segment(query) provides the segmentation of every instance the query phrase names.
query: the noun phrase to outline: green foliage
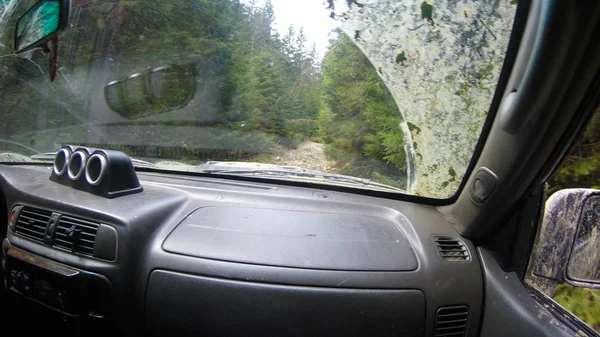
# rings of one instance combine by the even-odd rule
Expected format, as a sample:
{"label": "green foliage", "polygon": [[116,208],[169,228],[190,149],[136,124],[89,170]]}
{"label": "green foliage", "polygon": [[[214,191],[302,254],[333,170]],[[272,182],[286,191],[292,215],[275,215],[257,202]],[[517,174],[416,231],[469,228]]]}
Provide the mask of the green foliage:
{"label": "green foliage", "polygon": [[[232,72],[232,84],[235,88],[230,116],[237,119],[247,120],[251,129],[280,136],[287,136],[303,139],[313,136],[316,128],[297,122],[289,122],[295,120],[316,119],[320,103],[320,76],[317,63],[315,46],[309,50],[306,45],[306,40],[302,28],[297,33],[292,26],[282,40],[272,34],[272,26],[274,19],[270,2],[266,2],[264,9],[250,9],[250,22],[259,27],[246,27],[237,34],[239,40],[234,44],[238,50]],[[262,38],[247,32],[265,32]]]}
{"label": "green foliage", "polygon": [[[0,131],[3,137],[29,142],[27,132],[38,132],[37,139],[31,139],[38,149],[52,150],[56,141],[67,142],[76,139],[110,148],[111,137],[100,128],[98,133],[86,135],[80,132],[92,121],[102,124],[104,117],[93,116],[106,108],[102,93],[106,83],[138,73],[148,73],[148,69],[165,66],[192,64],[196,77],[194,100],[202,102],[202,107],[183,117],[174,119],[179,126],[193,126],[210,116],[217,129],[227,131],[215,135],[207,132],[215,141],[192,135],[183,144],[171,144],[171,139],[180,138],[178,134],[162,134],[160,140],[164,143],[165,153],[175,153],[170,148],[179,146],[185,157],[205,158],[208,146],[231,155],[232,160],[245,156],[239,149],[249,146],[248,154],[260,148],[271,149],[277,139],[290,138],[307,139],[316,135],[316,122],[321,100],[321,76],[315,47],[307,45],[303,30],[290,28],[287,36],[282,39],[273,31],[274,13],[270,0],[260,7],[235,0],[159,0],[104,2],[97,0],[86,0],[84,5],[74,7],[72,26],[61,37],[61,69],[56,83],[49,86],[44,66],[47,61],[42,53],[34,52],[30,60],[18,57],[3,57],[0,61],[0,83],[3,117],[0,121]],[[156,113],[165,111],[160,101],[153,102],[144,96],[144,90],[136,90],[127,95],[128,119],[160,117]],[[132,123],[125,128],[131,144],[155,143],[158,139],[146,140],[141,132],[148,129]],[[66,129],[70,126],[79,126],[78,131],[65,132],[59,141],[54,133],[41,140],[39,131],[54,127]],[[0,42],[6,46],[12,45],[12,34],[4,34]],[[14,26],[15,17],[5,27]],[[227,144],[227,149],[220,149],[219,144]],[[265,136],[247,138],[248,134]],[[0,144],[0,150],[6,149],[6,144]],[[23,2],[23,10],[31,4]]]}
{"label": "green foliage", "polygon": [[568,188],[600,188],[600,109],[598,109],[583,134],[580,140],[576,143],[553,176],[549,181],[549,191],[554,192],[561,189]]}
{"label": "green foliage", "polygon": [[331,41],[331,46],[323,62],[323,107],[320,111],[317,122],[322,141],[326,144],[326,153],[335,160],[342,173],[356,175],[378,181],[395,181],[394,185],[402,185],[405,179],[406,159],[404,136],[400,126],[400,114],[393,98],[370,62],[346,35],[338,32],[337,38]]}
{"label": "green foliage", "polygon": [[[325,150],[336,162],[340,172],[400,187],[405,185],[406,155],[400,114],[392,96],[369,61],[348,37],[340,33],[333,40],[323,64],[319,62],[315,46],[309,46],[303,29],[291,27],[280,37],[273,29],[275,18],[270,0],[258,7],[254,2],[199,0],[159,0],[104,2],[87,0],[85,5],[74,7],[73,24],[61,38],[61,70],[56,84],[48,85],[42,64],[46,62],[43,54],[34,51],[31,60],[17,57],[6,57],[0,60],[0,89],[3,94],[3,118],[0,122],[1,135],[46,150],[55,149],[55,142],[92,144],[106,148],[118,148],[133,156],[145,157],[152,151],[157,157],[181,160],[192,163],[207,160],[235,160],[265,158],[279,146],[296,147],[301,141],[318,139],[326,144]],[[166,107],[186,101],[185,90],[175,92],[174,101],[154,100],[150,78],[151,69],[166,66],[183,67],[188,64],[193,71],[195,83],[182,83],[183,75],[173,79],[180,87],[194,88],[195,94],[191,101],[201,102],[201,106],[187,107],[172,113]],[[107,83],[134,75],[143,74],[149,80],[128,87],[110,96],[112,103],[127,107],[124,122],[122,117],[108,110],[102,94]],[[4,35],[3,45],[12,45],[11,36]],[[40,137],[40,131],[49,128],[58,129]],[[349,1],[350,6],[364,6],[358,1]],[[397,62],[404,62],[407,58],[402,52]],[[142,148],[153,143],[153,151]],[[173,92],[175,86],[163,81]],[[127,135],[121,138],[115,137],[116,133]]]}
{"label": "green foliage", "polygon": [[301,119],[287,120],[285,123],[285,135],[290,138],[304,140],[309,138],[315,136],[318,130],[316,120],[314,119],[304,118],[306,119]]}
{"label": "green foliage", "polygon": [[559,284],[553,299],[585,322],[597,331],[600,331],[600,289],[590,289],[573,287],[567,284]]}

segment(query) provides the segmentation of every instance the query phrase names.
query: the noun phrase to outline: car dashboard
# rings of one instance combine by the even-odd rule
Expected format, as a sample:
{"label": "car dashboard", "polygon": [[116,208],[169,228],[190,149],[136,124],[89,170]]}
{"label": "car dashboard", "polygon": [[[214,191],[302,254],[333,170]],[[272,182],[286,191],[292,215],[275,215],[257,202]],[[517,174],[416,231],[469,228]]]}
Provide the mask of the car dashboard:
{"label": "car dashboard", "polygon": [[50,180],[53,167],[42,165],[0,165],[0,191],[6,205],[7,234],[2,247],[3,276],[7,290],[20,301],[55,314],[64,332],[86,335],[97,327],[110,330],[113,334],[189,336],[196,335],[229,336],[345,335],[356,336],[475,336],[478,332],[483,299],[483,279],[479,258],[471,242],[459,236],[450,224],[432,206],[356,194],[310,188],[172,173],[136,172],[142,189],[138,193],[109,198]]}

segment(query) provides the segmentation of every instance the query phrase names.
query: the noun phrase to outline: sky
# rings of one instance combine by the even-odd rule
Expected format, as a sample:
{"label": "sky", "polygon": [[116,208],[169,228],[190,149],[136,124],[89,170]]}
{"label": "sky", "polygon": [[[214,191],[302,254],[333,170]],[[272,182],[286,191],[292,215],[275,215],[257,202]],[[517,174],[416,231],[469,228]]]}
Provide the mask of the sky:
{"label": "sky", "polygon": [[[274,8],[276,18],[274,27],[282,37],[286,34],[288,28],[292,23],[297,33],[300,26],[304,27],[304,31],[310,48],[314,42],[318,53],[322,58],[326,51],[330,37],[329,32],[337,26],[337,22],[329,17],[330,13],[324,0],[271,0]],[[257,5],[263,6],[264,1],[257,1]]]}

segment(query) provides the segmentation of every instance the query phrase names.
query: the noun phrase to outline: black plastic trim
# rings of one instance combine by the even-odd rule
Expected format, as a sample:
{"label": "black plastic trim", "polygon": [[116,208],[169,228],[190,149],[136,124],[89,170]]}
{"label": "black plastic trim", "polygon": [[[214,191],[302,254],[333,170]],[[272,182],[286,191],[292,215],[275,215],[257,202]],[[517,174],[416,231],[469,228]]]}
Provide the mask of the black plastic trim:
{"label": "black plastic trim", "polygon": [[288,286],[210,278],[155,269],[149,276],[145,309],[147,332],[153,336],[292,336],[296,335],[317,336],[425,336],[425,313],[426,305],[424,292],[413,289],[381,290],[377,289],[355,289]]}
{"label": "black plastic trim", "polygon": [[577,335],[578,329],[573,329],[572,325],[565,324],[562,318],[554,314],[537,301],[529,290],[513,272],[507,273],[502,270],[490,252],[481,248],[477,248],[484,272],[485,289],[484,312],[482,318],[480,337],[503,337],[507,336],[518,337],[543,336],[557,336],[571,337]]}
{"label": "black plastic trim", "polygon": [[[119,151],[98,149],[85,147],[65,146],[62,152],[58,152],[56,156],[62,156],[64,153],[71,152],[68,163],[67,175],[57,175],[57,173],[53,168],[50,180],[73,188],[108,198],[114,198],[126,195],[142,192],[143,188],[140,184],[130,158],[124,153]],[[100,158],[100,164],[104,166],[99,169],[98,176],[91,180],[89,169],[90,158]],[[74,158],[79,158],[80,163],[75,174],[72,165]]]}
{"label": "black plastic trim", "polygon": [[118,238],[116,230],[111,226],[100,224],[95,237],[93,256],[97,258],[110,261],[116,261],[118,242]]}

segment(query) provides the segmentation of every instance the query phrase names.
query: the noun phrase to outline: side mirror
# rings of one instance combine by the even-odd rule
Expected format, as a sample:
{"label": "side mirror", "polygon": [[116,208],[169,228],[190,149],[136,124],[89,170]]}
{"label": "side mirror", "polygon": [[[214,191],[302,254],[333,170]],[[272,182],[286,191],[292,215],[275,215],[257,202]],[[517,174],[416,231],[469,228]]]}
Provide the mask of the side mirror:
{"label": "side mirror", "polygon": [[542,291],[549,296],[553,296],[557,284],[563,281],[575,286],[593,288],[600,288],[600,190],[586,189],[565,189],[555,193],[547,200],[543,220],[536,237],[529,265],[525,279],[527,283]]}
{"label": "side mirror", "polygon": [[154,68],[110,83],[104,87],[105,100],[110,109],[127,119],[134,119],[156,114],[180,109],[186,106],[194,96],[196,91],[196,75],[194,63],[178,65],[171,65]]}
{"label": "side mirror", "polygon": [[64,0],[41,0],[28,10],[17,22],[15,32],[14,46],[16,54],[39,48],[47,49],[47,43],[54,39],[67,27],[70,7],[70,1]]}

